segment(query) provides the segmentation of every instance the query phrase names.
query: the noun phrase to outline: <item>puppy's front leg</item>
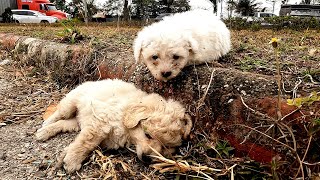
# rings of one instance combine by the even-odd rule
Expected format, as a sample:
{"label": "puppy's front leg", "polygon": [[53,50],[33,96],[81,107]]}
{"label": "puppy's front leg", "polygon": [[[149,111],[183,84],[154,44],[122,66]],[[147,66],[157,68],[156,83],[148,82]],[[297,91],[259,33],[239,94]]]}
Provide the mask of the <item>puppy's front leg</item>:
{"label": "puppy's front leg", "polygon": [[65,120],[61,120],[38,129],[35,135],[37,140],[41,141],[45,141],[50,138],[61,132],[72,132],[79,131],[80,129],[76,118],[72,118],[74,119]]}
{"label": "puppy's front leg", "polygon": [[93,127],[87,127],[83,129],[82,129],[80,133],[76,138],[74,142],[73,142],[65,149],[66,153],[66,154],[63,160],[64,164],[65,164],[64,167],[68,173],[71,173],[80,169],[81,168],[81,164],[89,154],[92,151],[102,142],[105,137],[105,134],[100,130]]}
{"label": "puppy's front leg", "polygon": [[74,117],[76,113],[77,107],[76,108],[78,96],[77,98],[75,91],[71,91],[66,97],[62,99],[57,107],[57,110],[47,119],[43,122],[42,127],[44,127],[48,125],[56,122],[62,119],[66,120]]}

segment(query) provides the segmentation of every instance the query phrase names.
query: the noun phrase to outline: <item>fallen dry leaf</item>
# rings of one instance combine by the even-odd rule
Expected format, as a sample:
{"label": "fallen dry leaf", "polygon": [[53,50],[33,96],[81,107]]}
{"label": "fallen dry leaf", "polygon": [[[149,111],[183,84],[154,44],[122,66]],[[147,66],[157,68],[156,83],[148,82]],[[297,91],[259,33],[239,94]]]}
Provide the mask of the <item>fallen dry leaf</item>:
{"label": "fallen dry leaf", "polygon": [[58,105],[56,104],[51,104],[51,106],[50,104],[44,113],[43,116],[42,116],[44,120],[45,120],[53,114],[57,109]]}
{"label": "fallen dry leaf", "polygon": [[24,74],[20,71],[16,71],[15,74],[16,79],[18,77],[24,76],[22,75]]}
{"label": "fallen dry leaf", "polygon": [[317,51],[317,49],[313,48],[314,49],[309,50],[309,56],[314,56]]}
{"label": "fallen dry leaf", "polygon": [[33,158],[22,161],[23,164],[27,164],[32,162],[36,160],[37,159],[33,157]]}

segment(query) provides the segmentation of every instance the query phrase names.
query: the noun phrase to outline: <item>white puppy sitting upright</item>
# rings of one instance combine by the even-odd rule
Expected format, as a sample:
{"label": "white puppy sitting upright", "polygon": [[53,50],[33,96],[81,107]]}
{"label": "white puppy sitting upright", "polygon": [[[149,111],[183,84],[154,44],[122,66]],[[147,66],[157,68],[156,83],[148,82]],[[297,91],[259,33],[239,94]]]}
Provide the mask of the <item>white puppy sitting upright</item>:
{"label": "white puppy sitting upright", "polygon": [[195,10],[182,13],[178,13],[171,16],[166,17],[161,21],[146,27],[138,33],[138,35],[134,42],[134,55],[136,62],[144,62],[148,68],[156,79],[163,81],[169,80],[177,76],[185,66],[196,64],[211,63],[227,53],[228,53],[231,47],[230,32],[224,23],[211,12],[203,10]]}

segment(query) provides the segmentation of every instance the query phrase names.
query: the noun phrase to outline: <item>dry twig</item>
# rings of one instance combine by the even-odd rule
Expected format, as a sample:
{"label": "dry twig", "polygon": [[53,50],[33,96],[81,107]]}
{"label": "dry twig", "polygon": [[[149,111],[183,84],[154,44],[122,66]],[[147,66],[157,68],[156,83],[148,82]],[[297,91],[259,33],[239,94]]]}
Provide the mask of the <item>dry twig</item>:
{"label": "dry twig", "polygon": [[149,155],[149,156],[154,158],[160,160],[161,162],[151,165],[151,167],[155,168],[157,170],[161,173],[176,171],[184,173],[189,172],[195,172],[204,176],[209,179],[213,179],[206,173],[215,173],[219,172],[228,171],[228,170],[219,169],[207,167],[208,166],[203,166],[199,164],[198,166],[192,165],[190,165],[187,161],[183,160],[176,160],[176,161],[168,159],[163,156],[158,152],[150,146],[149,146],[153,151],[156,155]]}

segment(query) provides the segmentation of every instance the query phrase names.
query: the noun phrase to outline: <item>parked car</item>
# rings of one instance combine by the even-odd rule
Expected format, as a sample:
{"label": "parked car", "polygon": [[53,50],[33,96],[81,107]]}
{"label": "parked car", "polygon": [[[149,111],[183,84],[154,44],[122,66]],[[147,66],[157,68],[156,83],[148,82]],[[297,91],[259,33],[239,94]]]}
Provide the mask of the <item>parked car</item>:
{"label": "parked car", "polygon": [[246,17],[247,22],[260,21],[264,21],[264,18],[272,17],[276,16],[275,14],[267,12],[255,12],[253,16],[250,16]]}
{"label": "parked car", "polygon": [[272,26],[273,24],[268,23],[265,19],[265,18],[269,18],[277,16],[277,15],[274,14],[269,12],[256,12],[251,16],[242,16],[241,18],[245,20],[246,22],[251,24],[252,23],[258,23],[262,25],[263,26]]}
{"label": "parked car", "polygon": [[18,23],[56,23],[58,20],[58,18],[51,16],[47,16],[44,14],[37,11],[30,10],[26,10],[22,9],[23,10],[17,9],[13,10],[12,11],[13,15],[13,19]]}
{"label": "parked car", "polygon": [[247,18],[247,22],[258,21],[264,21],[264,18],[267,18],[276,16],[278,16],[272,13],[266,12],[256,12],[252,15],[254,16],[249,16],[251,17]]}

